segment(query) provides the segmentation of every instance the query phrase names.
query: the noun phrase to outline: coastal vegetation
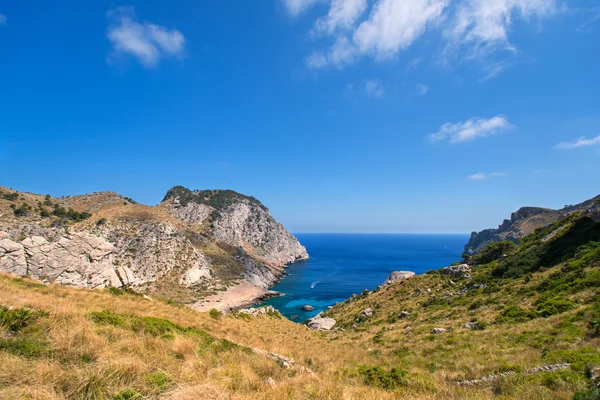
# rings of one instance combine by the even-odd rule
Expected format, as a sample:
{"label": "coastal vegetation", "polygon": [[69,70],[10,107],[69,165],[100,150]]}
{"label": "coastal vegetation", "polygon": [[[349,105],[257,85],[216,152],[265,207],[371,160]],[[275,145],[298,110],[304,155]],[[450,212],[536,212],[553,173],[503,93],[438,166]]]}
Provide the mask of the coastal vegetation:
{"label": "coastal vegetation", "polygon": [[[182,275],[179,266],[156,281],[156,291],[140,293],[128,286],[95,290],[78,289],[0,274],[0,398],[23,399],[369,399],[598,399],[600,352],[600,225],[597,211],[576,211],[518,240],[491,242],[477,254],[467,254],[454,265],[391,282],[373,291],[365,290],[323,313],[337,322],[331,331],[316,331],[283,318],[274,309],[251,313],[237,311],[226,313],[214,308],[200,314],[173,299],[189,299],[177,290]],[[229,259],[242,259],[246,253],[236,246],[210,242],[206,233],[190,231],[180,235],[213,262],[212,273],[232,282],[242,270],[230,275]],[[122,203],[122,198],[111,195],[115,200],[102,211],[71,225],[97,230],[108,229],[133,211],[151,213],[154,218],[165,218],[162,209]],[[132,258],[141,252],[142,244],[133,236],[118,236],[131,241],[125,254]],[[64,200],[61,206],[68,216],[70,208],[82,214],[86,210]],[[39,197],[40,206],[53,211],[56,199]],[[14,217],[18,221],[39,216]]]}

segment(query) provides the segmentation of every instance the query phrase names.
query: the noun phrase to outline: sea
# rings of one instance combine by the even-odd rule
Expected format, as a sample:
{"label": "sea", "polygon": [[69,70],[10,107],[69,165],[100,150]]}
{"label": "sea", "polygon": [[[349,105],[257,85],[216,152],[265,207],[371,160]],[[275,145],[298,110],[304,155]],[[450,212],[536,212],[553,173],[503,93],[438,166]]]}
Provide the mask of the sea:
{"label": "sea", "polygon": [[[301,322],[325,310],[330,306],[366,289],[372,290],[384,282],[391,272],[399,270],[413,271],[417,274],[447,266],[461,259],[463,248],[469,238],[469,234],[303,234],[294,235],[307,249],[310,259],[292,264],[287,268],[285,277],[271,289],[283,295],[263,301],[259,306],[271,305],[288,318]],[[313,311],[300,310],[305,304],[314,307]]]}

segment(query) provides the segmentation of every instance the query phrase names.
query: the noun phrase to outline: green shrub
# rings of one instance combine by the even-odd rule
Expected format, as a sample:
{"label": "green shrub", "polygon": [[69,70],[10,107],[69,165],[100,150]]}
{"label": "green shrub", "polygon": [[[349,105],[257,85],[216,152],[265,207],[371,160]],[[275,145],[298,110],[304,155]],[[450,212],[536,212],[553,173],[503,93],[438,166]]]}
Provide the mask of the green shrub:
{"label": "green shrub", "polygon": [[400,358],[404,358],[412,354],[411,350],[406,346],[403,346],[393,351],[392,354]]}
{"label": "green shrub", "polygon": [[504,240],[506,241],[492,242],[487,245],[477,254],[471,257],[470,261],[475,264],[486,264],[498,259],[502,258],[503,255],[511,252],[517,248],[517,246],[514,242],[509,240]]}
{"label": "green shrub", "polygon": [[12,332],[17,332],[29,325],[40,317],[47,315],[46,311],[25,309],[25,308],[10,309],[0,306],[0,326],[4,327]]}
{"label": "green shrub", "polygon": [[363,380],[366,385],[377,387],[387,390],[394,390],[406,384],[406,371],[399,368],[392,368],[389,372],[377,366],[362,366],[357,369],[360,376],[362,376]]}
{"label": "green shrub", "polygon": [[209,315],[214,319],[218,320],[222,317],[223,313],[220,311],[214,308],[211,308],[209,311]]}
{"label": "green shrub", "polygon": [[600,352],[592,347],[585,346],[577,349],[567,350],[557,350],[551,351],[545,354],[544,359],[550,363],[567,363],[571,364],[571,368],[576,371],[583,372],[589,364],[600,364]]}
{"label": "green shrub", "polygon": [[201,330],[191,327],[183,327],[166,319],[151,317],[141,317],[132,315],[120,314],[114,313],[108,310],[90,313],[90,318],[96,323],[114,326],[131,330],[135,332],[148,334],[149,335],[164,338],[162,339],[172,338],[174,333],[190,336],[200,337],[207,343],[212,343],[215,339],[209,334]]}
{"label": "green shrub", "polygon": [[14,355],[30,358],[42,357],[51,355],[51,347],[46,341],[37,339],[27,336],[18,336],[16,337],[6,338],[0,339],[0,350],[5,351]]}
{"label": "green shrub", "polygon": [[513,305],[505,308],[496,319],[496,323],[515,322],[525,322],[532,319],[536,318],[537,314],[532,311],[523,309],[517,306]]}
{"label": "green shrub", "polygon": [[6,193],[8,192],[6,192],[0,191],[0,198],[5,199],[3,200],[13,201],[17,200],[19,198],[19,194],[15,192]]}
{"label": "green shrub", "polygon": [[155,386],[159,392],[163,392],[167,390],[172,383],[172,379],[165,374],[166,373],[161,372],[151,373],[146,375],[145,379],[147,384]]}
{"label": "green shrub", "polygon": [[469,305],[468,310],[471,311],[481,308],[483,306],[483,302],[481,300],[477,300],[475,301]]}
{"label": "green shrub", "polygon": [[575,304],[569,301],[562,299],[553,299],[551,300],[544,301],[538,304],[537,308],[539,315],[543,317],[547,317],[565,312],[570,310],[574,308]]}
{"label": "green shrub", "polygon": [[573,400],[600,400],[600,390],[597,388],[593,388],[585,391],[579,391],[575,393],[572,399]]}

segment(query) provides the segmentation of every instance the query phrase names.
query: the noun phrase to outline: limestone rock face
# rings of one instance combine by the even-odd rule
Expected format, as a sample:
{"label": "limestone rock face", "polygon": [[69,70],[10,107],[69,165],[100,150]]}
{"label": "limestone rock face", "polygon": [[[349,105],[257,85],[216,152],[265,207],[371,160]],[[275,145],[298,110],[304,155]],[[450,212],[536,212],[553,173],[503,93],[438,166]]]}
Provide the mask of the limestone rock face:
{"label": "limestone rock face", "polygon": [[6,272],[20,276],[25,276],[27,273],[27,263],[24,249],[22,245],[14,242],[6,238],[0,240],[0,271]]}
{"label": "limestone rock face", "polygon": [[317,330],[331,330],[335,326],[336,322],[334,319],[327,317],[322,317],[320,314],[316,316],[307,320],[306,323],[309,328]]}
{"label": "limestone rock face", "polygon": [[380,284],[380,288],[391,284],[398,281],[411,278],[415,275],[415,273],[411,271],[393,271],[389,276],[385,282],[381,285]]}
{"label": "limestone rock face", "polygon": [[123,286],[112,264],[112,259],[115,248],[112,244],[101,238],[87,233],[78,232],[61,237],[57,242],[49,242],[46,238],[39,236],[33,236],[25,239],[20,243],[5,239],[0,240],[0,270],[19,276],[28,275],[46,282],[55,282],[67,285],[91,288],[114,286]]}
{"label": "limestone rock face", "polygon": [[214,221],[214,228],[213,235],[216,240],[235,246],[251,245],[256,255],[270,264],[281,266],[300,260],[309,258],[306,250],[291,234],[266,211],[262,208],[249,202],[240,202],[232,205],[221,212],[219,217]]}
{"label": "limestone rock face", "polygon": [[213,207],[203,204],[192,202],[183,205],[178,197],[176,197],[171,204],[167,203],[166,207],[174,216],[192,224],[202,224],[210,215],[215,210]]}

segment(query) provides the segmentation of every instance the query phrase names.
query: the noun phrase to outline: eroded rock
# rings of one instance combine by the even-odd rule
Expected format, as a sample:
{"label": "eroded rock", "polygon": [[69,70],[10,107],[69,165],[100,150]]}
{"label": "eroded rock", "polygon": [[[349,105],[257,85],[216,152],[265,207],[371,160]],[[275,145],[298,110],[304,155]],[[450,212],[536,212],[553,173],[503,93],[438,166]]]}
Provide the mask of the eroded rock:
{"label": "eroded rock", "polygon": [[309,328],[317,330],[331,330],[335,326],[336,322],[334,319],[327,317],[322,317],[320,314],[316,316],[307,320],[306,324]]}

